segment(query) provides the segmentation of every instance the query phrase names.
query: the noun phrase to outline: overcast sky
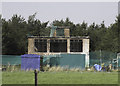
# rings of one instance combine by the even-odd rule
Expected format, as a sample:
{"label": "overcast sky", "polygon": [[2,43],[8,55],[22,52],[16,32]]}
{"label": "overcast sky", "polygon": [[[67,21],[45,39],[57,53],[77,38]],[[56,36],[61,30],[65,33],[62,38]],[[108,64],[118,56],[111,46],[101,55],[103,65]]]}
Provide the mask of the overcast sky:
{"label": "overcast sky", "polygon": [[117,15],[118,15],[118,3],[116,2],[3,2],[2,5],[2,17],[7,19],[11,18],[13,14],[16,14],[21,15],[25,18],[28,19],[28,16],[34,14],[36,11],[37,13],[36,18],[42,21],[43,22],[49,21],[51,22],[56,19],[59,20],[63,19],[64,21],[66,17],[69,17],[72,22],[77,23],[82,23],[84,21],[88,23],[88,24],[92,24],[94,22],[98,24],[100,24],[103,20],[105,21],[105,25],[108,26],[113,23],[114,23],[115,20]]}
{"label": "overcast sky", "polygon": [[118,12],[120,15],[120,2],[119,0],[118,8]]}

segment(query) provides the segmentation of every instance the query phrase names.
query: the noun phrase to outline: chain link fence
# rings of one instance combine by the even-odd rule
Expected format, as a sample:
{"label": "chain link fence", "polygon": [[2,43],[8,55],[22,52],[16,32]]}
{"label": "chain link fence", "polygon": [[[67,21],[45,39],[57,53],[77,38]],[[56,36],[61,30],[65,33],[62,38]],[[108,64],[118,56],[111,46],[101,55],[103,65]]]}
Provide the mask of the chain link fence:
{"label": "chain link fence", "polygon": [[[85,58],[84,57],[86,56],[82,56],[82,54],[61,54],[57,55],[44,55],[43,62],[44,65],[49,64],[52,66],[54,65],[58,66],[56,65],[64,66],[62,65],[67,65],[67,64],[71,66],[71,67],[80,66],[81,64],[81,67],[84,67]],[[89,55],[90,59],[89,60],[90,64],[89,65],[90,67],[94,65],[95,64],[99,64],[100,66],[103,62],[105,65],[106,66],[110,64],[112,64],[115,70],[117,67],[120,67],[120,57],[117,58],[117,53],[110,52],[106,51],[93,51],[95,52],[90,52]],[[12,65],[21,65],[21,56],[19,55],[2,55],[2,65],[9,65],[7,64]],[[77,66],[75,65],[77,64]]]}
{"label": "chain link fence", "polygon": [[102,65],[100,64],[104,63],[106,67],[107,66],[110,64],[112,64],[112,65],[115,70],[118,66],[118,64],[117,59],[118,61],[117,57],[117,53],[110,52],[106,51],[103,51],[99,50],[101,51],[97,51],[91,52],[89,53],[90,59],[90,66],[94,66],[92,65],[97,64]]}

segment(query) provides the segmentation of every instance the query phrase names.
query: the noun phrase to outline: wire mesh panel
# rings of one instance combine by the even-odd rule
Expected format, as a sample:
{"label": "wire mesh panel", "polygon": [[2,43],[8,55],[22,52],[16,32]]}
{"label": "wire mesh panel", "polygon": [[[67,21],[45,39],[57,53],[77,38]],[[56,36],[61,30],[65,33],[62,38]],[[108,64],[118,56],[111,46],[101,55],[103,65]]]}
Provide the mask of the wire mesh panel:
{"label": "wire mesh panel", "polygon": [[22,61],[21,62],[21,69],[24,70],[32,70],[36,69],[40,70],[40,55],[30,54],[26,54],[21,56],[22,60],[21,58]]}
{"label": "wire mesh panel", "polygon": [[62,54],[61,57],[62,57],[60,61],[60,65],[64,67],[65,66],[67,65],[71,68],[79,68],[84,69],[85,67],[85,54]]}
{"label": "wire mesh panel", "polygon": [[21,63],[21,56],[11,55],[1,55],[2,57],[2,65],[20,65]]}
{"label": "wire mesh panel", "polygon": [[100,64],[105,63],[106,66],[110,64],[110,63],[114,64],[112,65],[116,67],[117,65],[114,61],[116,58],[117,60],[117,53],[110,52],[106,51],[94,51],[96,52],[91,52],[89,53],[90,59],[90,66],[93,66],[95,64]]}

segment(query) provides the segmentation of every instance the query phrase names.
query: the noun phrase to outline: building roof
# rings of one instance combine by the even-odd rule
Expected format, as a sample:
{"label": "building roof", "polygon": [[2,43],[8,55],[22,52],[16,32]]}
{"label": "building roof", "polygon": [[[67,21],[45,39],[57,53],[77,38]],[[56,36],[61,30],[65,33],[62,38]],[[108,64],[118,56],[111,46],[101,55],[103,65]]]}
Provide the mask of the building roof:
{"label": "building roof", "polygon": [[54,37],[44,36],[28,36],[28,38],[72,38],[85,39],[89,39],[91,37],[87,36],[73,36],[69,37],[61,36]]}

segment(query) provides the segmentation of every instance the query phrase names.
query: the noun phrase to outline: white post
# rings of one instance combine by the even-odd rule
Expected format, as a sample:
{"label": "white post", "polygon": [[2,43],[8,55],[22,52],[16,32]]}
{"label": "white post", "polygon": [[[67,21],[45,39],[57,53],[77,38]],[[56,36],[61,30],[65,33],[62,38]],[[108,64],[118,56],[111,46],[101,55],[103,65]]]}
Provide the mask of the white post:
{"label": "white post", "polygon": [[70,39],[67,39],[67,53],[70,53]]}
{"label": "white post", "polygon": [[51,52],[50,51],[50,39],[47,39],[47,53]]}
{"label": "white post", "polygon": [[85,67],[89,67],[89,39],[83,39],[83,54],[84,52],[86,56],[85,57]]}

